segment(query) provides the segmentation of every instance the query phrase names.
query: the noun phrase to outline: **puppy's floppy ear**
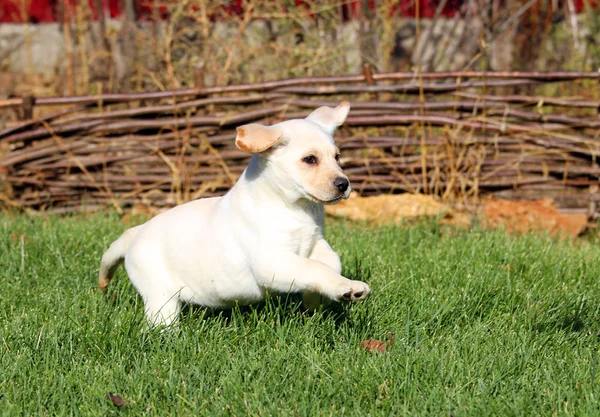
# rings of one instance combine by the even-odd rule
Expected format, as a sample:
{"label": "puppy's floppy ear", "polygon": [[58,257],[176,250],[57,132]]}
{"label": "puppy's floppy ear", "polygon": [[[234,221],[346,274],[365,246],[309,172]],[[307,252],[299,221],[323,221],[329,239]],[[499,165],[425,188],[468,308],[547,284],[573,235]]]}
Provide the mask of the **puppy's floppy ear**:
{"label": "puppy's floppy ear", "polygon": [[278,143],[283,139],[283,134],[277,126],[265,126],[257,123],[253,123],[237,127],[237,134],[235,142],[236,146],[241,150],[253,153],[259,153],[268,149]]}
{"label": "puppy's floppy ear", "polygon": [[330,134],[332,134],[337,128],[343,124],[347,117],[350,110],[350,105],[348,101],[342,101],[337,107],[333,108],[326,106],[318,108],[311,113],[306,119],[314,122],[318,124]]}

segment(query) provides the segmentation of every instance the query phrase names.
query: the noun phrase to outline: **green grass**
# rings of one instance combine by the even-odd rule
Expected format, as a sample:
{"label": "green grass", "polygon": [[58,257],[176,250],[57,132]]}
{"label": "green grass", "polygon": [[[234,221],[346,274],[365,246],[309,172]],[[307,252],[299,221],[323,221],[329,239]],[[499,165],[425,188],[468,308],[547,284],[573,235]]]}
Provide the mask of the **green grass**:
{"label": "green grass", "polygon": [[[593,241],[570,243],[535,236],[511,237],[499,232],[454,232],[429,224],[406,228],[353,226],[343,223],[331,223],[327,235],[334,248],[341,254],[346,276],[367,280],[373,290],[371,298],[362,304],[344,305],[309,316],[302,313],[298,297],[274,297],[262,304],[229,312],[205,314],[201,308],[190,308],[183,314],[180,330],[161,334],[147,329],[140,300],[121,268],[107,295],[96,290],[97,267],[102,252],[125,227],[115,216],[66,218],[5,217],[0,223],[0,415],[112,415],[213,416],[416,415],[423,416],[600,415],[600,336],[600,243]],[[361,339],[385,339],[389,331],[395,336],[395,345],[381,355],[359,349]],[[109,391],[124,397],[127,406],[118,409],[105,398]]]}

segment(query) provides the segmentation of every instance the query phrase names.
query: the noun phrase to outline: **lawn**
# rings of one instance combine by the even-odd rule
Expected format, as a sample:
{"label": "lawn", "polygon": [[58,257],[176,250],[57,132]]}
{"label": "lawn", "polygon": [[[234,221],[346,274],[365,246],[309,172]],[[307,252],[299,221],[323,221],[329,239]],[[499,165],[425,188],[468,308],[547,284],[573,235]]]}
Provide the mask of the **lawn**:
{"label": "lawn", "polygon": [[[198,307],[185,310],[179,330],[165,333],[147,330],[139,297],[120,268],[107,294],[101,294],[96,287],[97,267],[104,248],[126,228],[116,216],[27,218],[17,216],[0,218],[0,415],[29,415],[286,416],[349,415],[366,416],[418,415],[423,416],[600,415],[600,333],[600,241],[565,242],[537,236],[511,237],[501,232],[457,231],[432,225],[374,228],[330,221],[326,235],[343,260],[345,275],[369,282],[373,295],[364,303],[342,305],[311,315],[303,313],[297,296],[273,296],[266,303],[225,312],[206,312]],[[362,340],[373,338],[385,340],[390,331],[396,343],[384,353],[367,352],[358,347]],[[105,397],[109,391],[118,394],[127,404],[118,408]]]}

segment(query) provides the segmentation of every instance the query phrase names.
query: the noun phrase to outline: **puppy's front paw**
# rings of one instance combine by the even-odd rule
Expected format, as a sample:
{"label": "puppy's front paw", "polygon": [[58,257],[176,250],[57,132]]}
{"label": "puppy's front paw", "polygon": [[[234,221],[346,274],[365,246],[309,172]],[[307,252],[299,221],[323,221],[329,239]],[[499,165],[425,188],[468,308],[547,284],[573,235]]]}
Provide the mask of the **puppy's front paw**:
{"label": "puppy's front paw", "polygon": [[361,301],[367,298],[371,290],[369,286],[365,283],[360,281],[350,281],[350,285],[344,290],[339,299],[347,301]]}

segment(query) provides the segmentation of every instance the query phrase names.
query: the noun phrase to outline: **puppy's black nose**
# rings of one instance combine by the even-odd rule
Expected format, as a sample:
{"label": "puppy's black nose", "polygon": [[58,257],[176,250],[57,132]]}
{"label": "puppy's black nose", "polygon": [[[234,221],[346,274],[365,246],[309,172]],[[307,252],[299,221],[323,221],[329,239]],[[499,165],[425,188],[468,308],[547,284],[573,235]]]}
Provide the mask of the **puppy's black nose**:
{"label": "puppy's black nose", "polygon": [[335,187],[337,187],[342,193],[346,191],[347,190],[349,186],[349,182],[346,178],[340,177],[339,177],[335,179],[333,183]]}

